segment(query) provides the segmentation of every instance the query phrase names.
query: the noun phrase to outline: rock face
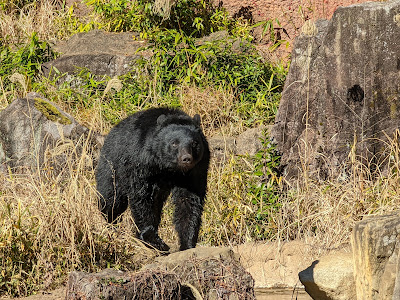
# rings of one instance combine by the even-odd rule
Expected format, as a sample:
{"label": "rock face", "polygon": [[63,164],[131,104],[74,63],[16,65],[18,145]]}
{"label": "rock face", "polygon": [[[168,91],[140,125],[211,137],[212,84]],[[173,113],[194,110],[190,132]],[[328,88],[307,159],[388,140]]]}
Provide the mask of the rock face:
{"label": "rock face", "polygon": [[[88,32],[75,34],[68,41],[57,44],[55,50],[63,54],[58,59],[42,64],[41,68],[43,74],[47,77],[58,76],[68,74],[64,80],[71,80],[71,75],[76,74],[85,69],[89,70],[93,75],[106,75],[112,77],[125,74],[134,69],[135,61],[141,58],[149,59],[152,55],[152,51],[143,48],[148,45],[146,41],[139,40],[139,34],[132,32],[111,33],[98,30],[93,30]],[[209,42],[228,39],[229,35],[227,31],[219,31],[197,40],[197,46]],[[235,52],[243,52],[241,44],[245,42],[239,40],[233,43],[232,50]]]}
{"label": "rock face", "polygon": [[400,300],[400,256],[398,253],[397,260],[396,277],[394,285],[393,293],[393,297],[392,300]]}
{"label": "rock face", "polygon": [[248,154],[250,155],[254,155],[259,151],[261,150],[263,146],[261,140],[263,138],[264,138],[263,132],[265,131],[269,132],[270,128],[265,126],[261,126],[261,127],[249,129],[244,132],[237,137],[236,140],[236,153],[240,155]]}
{"label": "rock face", "polygon": [[246,269],[252,276],[255,281],[255,288],[261,288],[275,290],[284,288],[290,290],[303,291],[304,287],[299,283],[298,272],[311,264],[311,263],[323,249],[309,245],[301,241],[291,241],[282,243],[276,242],[250,243],[241,244],[235,247],[235,251],[240,257],[240,261]]}
{"label": "rock face", "polygon": [[400,125],[400,72],[400,0],[383,2],[370,2],[337,9],[330,21],[319,21],[314,24],[309,22],[303,29],[302,35],[296,40],[292,55],[292,60],[272,134],[283,156],[281,161],[288,178],[296,178],[300,169],[307,170],[310,175],[322,179],[341,176],[345,178],[349,171],[346,162],[349,156],[358,155],[371,162],[370,168],[374,170],[386,155],[385,150],[386,134],[391,138]]}
{"label": "rock face", "polygon": [[79,33],[73,36],[67,41],[56,46],[56,51],[61,52],[63,55],[57,59],[46,63],[42,65],[42,71],[47,78],[50,75],[55,75],[56,69],[62,74],[66,73],[75,74],[82,69],[88,69],[92,74],[99,75],[107,75],[111,77],[124,74],[130,71],[133,61],[142,57],[148,57],[152,54],[148,51],[139,51],[140,48],[146,45],[144,41],[137,40],[138,35],[132,32],[116,33],[108,33],[98,30],[94,30],[86,33]]}
{"label": "rock face", "polygon": [[[340,6],[347,6],[356,3],[366,2],[366,0],[334,0],[314,1],[292,0],[283,0],[279,1],[271,0],[225,0],[221,1],[213,0],[217,6],[220,2],[224,8],[226,8],[230,15],[236,17],[242,17],[249,20],[253,20],[255,23],[267,20],[279,20],[279,25],[275,24],[274,30],[277,37],[289,42],[289,48],[293,45],[294,38],[299,34],[299,30],[306,20],[326,19],[331,18],[334,11]],[[255,29],[254,35],[257,40],[261,39],[263,26]],[[278,51],[286,53],[286,47],[280,47]],[[271,47],[271,43],[265,46]],[[258,46],[264,47],[263,43]]]}
{"label": "rock face", "polygon": [[[29,93],[26,98],[15,99],[10,105],[0,112],[0,170],[6,170],[9,166],[11,169],[22,168],[36,168],[42,165],[45,161],[46,151],[54,147],[58,143],[73,141],[77,154],[81,151],[86,142],[98,148],[99,149],[102,142],[102,137],[77,123],[75,119],[71,116],[62,111],[59,107],[36,93]],[[62,154],[53,163],[62,163]]]}
{"label": "rock face", "polygon": [[299,273],[299,279],[305,287],[306,291],[313,299],[326,300],[356,300],[355,284],[353,276],[353,260],[352,253],[338,252],[340,253],[331,254],[323,257],[318,260],[313,262],[311,266]]}
{"label": "rock face", "polygon": [[264,147],[261,140],[265,138],[264,131],[269,132],[269,127],[265,126],[259,126],[261,127],[249,129],[242,133],[236,137],[228,136],[214,136],[208,139],[211,153],[213,159],[219,162],[224,162],[228,156],[228,154],[243,155],[247,154],[251,156],[255,155],[259,151]]}
{"label": "rock face", "polygon": [[254,292],[254,281],[250,274],[241,266],[232,250],[217,248],[195,248],[158,258],[156,262],[135,273],[122,272],[113,270],[105,270],[99,273],[91,274],[80,272],[72,272],[69,277],[66,299],[187,299],[255,299]]}
{"label": "rock face", "polygon": [[352,246],[352,253],[334,253],[313,262],[310,267],[299,273],[299,279],[304,285],[307,292],[313,299],[330,300],[343,300],[347,299],[368,300],[400,300],[400,294],[400,212],[388,215],[367,217],[355,225],[351,238]]}
{"label": "rock face", "polygon": [[378,299],[399,299],[399,287],[400,275],[398,268],[400,262],[399,258],[400,238],[400,213],[391,215],[370,217],[357,223],[353,231],[352,238],[354,261],[355,278],[357,294],[357,299],[363,299],[367,300]]}

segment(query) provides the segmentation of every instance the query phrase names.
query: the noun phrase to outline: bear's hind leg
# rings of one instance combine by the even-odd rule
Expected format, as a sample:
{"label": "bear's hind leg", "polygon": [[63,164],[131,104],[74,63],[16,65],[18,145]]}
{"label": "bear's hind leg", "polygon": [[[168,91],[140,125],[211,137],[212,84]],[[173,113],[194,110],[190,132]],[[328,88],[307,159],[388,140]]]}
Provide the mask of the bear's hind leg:
{"label": "bear's hind leg", "polygon": [[200,196],[184,188],[175,188],[172,192],[172,197],[175,207],[174,221],[175,227],[179,237],[180,243],[180,251],[195,247],[197,242],[199,231],[201,224],[201,218],[203,210],[203,200]]}
{"label": "bear's hind leg", "polygon": [[112,162],[107,160],[105,156],[101,156],[96,170],[96,184],[97,190],[99,194],[98,202],[98,206],[100,210],[105,216],[106,220],[110,223],[115,222],[120,215],[127,209],[128,203],[128,199],[126,195],[122,189],[117,184],[119,180],[116,179],[116,173],[113,167]]}
{"label": "bear's hind leg", "polygon": [[[170,191],[160,190],[155,184],[153,187],[149,186],[142,186],[130,199],[129,203],[135,223],[139,231],[138,234],[138,238],[145,242],[150,246],[162,251],[167,251],[171,248],[158,236],[158,228],[161,218],[161,211],[164,203]],[[150,189],[150,193],[146,191]]]}

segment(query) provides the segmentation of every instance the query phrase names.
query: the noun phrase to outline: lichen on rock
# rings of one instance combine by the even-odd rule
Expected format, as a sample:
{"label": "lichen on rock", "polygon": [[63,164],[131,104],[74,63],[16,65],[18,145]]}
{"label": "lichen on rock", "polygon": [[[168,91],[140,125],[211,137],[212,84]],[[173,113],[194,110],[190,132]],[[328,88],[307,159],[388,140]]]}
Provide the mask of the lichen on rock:
{"label": "lichen on rock", "polygon": [[41,112],[47,119],[53,121],[53,122],[57,122],[63,125],[68,125],[72,123],[70,119],[63,115],[55,106],[48,102],[40,98],[35,98],[34,100],[34,104],[35,108]]}

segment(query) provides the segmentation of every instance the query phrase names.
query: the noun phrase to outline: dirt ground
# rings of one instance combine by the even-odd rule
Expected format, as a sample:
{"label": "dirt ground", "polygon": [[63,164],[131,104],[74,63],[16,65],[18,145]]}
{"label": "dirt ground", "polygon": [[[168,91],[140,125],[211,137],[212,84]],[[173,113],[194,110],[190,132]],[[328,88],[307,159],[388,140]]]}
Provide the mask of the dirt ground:
{"label": "dirt ground", "polygon": [[[257,300],[290,300],[294,299],[301,300],[313,300],[306,292],[302,291],[293,291],[289,289],[282,290],[268,290],[262,289],[256,291],[256,296]],[[64,300],[66,291],[65,287],[63,287],[52,291],[48,293],[40,293],[36,295],[25,298],[20,298],[18,299],[35,300]],[[8,298],[0,298],[0,299],[4,300]]]}
{"label": "dirt ground", "polygon": [[[34,295],[28,297],[14,298],[12,299],[41,300],[64,300],[66,295],[66,289],[67,288],[63,287],[58,288],[58,289],[46,292],[40,292],[35,295]],[[11,298],[1,297],[0,300],[11,300]]]}
{"label": "dirt ground", "polygon": [[[272,290],[260,289],[256,291],[256,296],[257,300],[290,300],[294,299],[301,300],[312,300],[312,298],[305,292],[301,290],[299,291],[293,291],[289,289]],[[64,300],[66,291],[65,287],[60,288],[47,293],[41,293],[25,298],[20,298],[18,299],[35,300]],[[8,298],[0,298],[0,299],[5,300]]]}

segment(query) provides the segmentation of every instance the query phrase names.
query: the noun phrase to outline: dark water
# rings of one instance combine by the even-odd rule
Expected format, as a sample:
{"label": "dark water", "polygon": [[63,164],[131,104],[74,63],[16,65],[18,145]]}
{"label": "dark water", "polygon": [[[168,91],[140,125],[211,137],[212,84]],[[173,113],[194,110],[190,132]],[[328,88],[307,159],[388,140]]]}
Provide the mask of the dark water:
{"label": "dark water", "polygon": [[296,289],[297,290],[289,289],[256,289],[256,299],[259,300],[312,300],[312,299],[304,290]]}

